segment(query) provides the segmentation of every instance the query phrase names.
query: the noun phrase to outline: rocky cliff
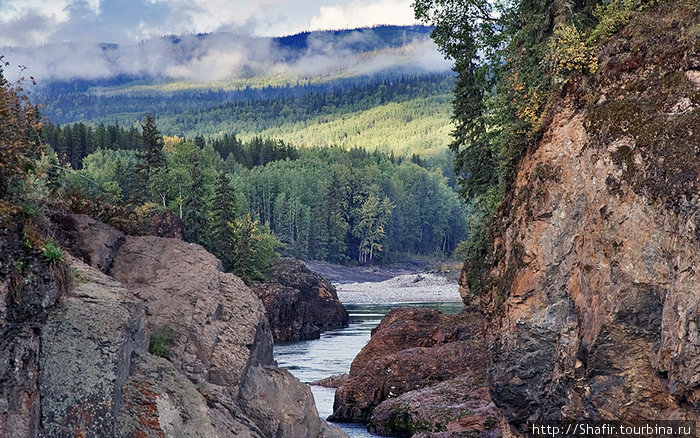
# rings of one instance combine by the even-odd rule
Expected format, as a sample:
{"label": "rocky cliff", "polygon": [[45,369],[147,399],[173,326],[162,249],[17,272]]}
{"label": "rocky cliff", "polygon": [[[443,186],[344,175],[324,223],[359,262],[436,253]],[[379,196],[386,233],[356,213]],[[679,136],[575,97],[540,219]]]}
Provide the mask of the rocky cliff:
{"label": "rocky cliff", "polygon": [[595,82],[573,85],[552,111],[551,122],[536,149],[528,152],[519,167],[511,195],[501,210],[492,258],[497,261],[491,273],[491,292],[482,297],[471,297],[466,283],[462,291],[467,301],[478,303],[490,316],[489,336],[495,352],[489,376],[492,397],[511,424],[521,429],[529,419],[698,419],[700,414],[700,130],[700,39],[697,25],[700,15],[696,2],[661,2],[640,16],[599,51],[601,71]]}
{"label": "rocky cliff", "polygon": [[292,341],[319,338],[321,331],[337,328],[347,327],[349,323],[349,315],[338,298],[335,287],[326,279],[308,269],[302,261],[287,258],[283,258],[274,262],[269,273],[267,283],[255,285],[253,289],[262,302],[271,325],[274,341]]}
{"label": "rocky cliff", "polygon": [[41,233],[35,225],[25,222],[21,209],[0,201],[0,436],[9,438],[34,437],[41,433],[41,409],[39,385],[39,374],[40,334],[52,307],[69,286],[66,267],[61,263],[53,264],[43,256]]}
{"label": "rocky cliff", "polygon": [[[57,301],[63,279],[50,275],[61,267],[30,266],[23,277],[28,289],[24,316],[17,314],[12,299],[20,291],[6,267],[15,268],[23,250],[21,230],[3,224],[2,243],[14,252],[7,263],[3,260],[4,302],[10,304],[1,328],[9,335],[3,338],[3,364],[0,435],[12,437],[104,437],[330,437],[346,435],[319,419],[309,388],[275,365],[272,359],[272,336],[260,301],[237,277],[222,272],[219,261],[201,247],[178,240],[153,237],[128,237],[85,216],[56,218],[57,234],[75,257],[64,254],[70,265],[74,286]],[[160,358],[148,353],[149,340],[159,343]],[[34,270],[42,275],[32,281]]]}

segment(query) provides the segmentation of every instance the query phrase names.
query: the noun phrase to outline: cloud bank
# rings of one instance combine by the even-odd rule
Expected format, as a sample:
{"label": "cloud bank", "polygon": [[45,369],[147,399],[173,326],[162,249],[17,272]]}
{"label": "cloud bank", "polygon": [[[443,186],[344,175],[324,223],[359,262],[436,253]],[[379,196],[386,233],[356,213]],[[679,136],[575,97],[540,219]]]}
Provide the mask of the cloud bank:
{"label": "cloud bank", "polygon": [[28,66],[28,72],[40,81],[79,79],[108,79],[120,75],[178,80],[211,81],[265,73],[284,74],[301,78],[309,76],[330,75],[345,71],[355,74],[372,74],[391,68],[401,68],[406,71],[431,72],[450,70],[451,65],[441,55],[425,31],[411,33],[397,29],[391,44],[382,39],[387,37],[369,29],[338,33],[328,32],[310,33],[303,44],[284,45],[274,38],[258,38],[223,32],[204,35],[188,35],[180,37],[160,37],[133,44],[103,44],[88,42],[54,43],[36,47],[4,49],[6,57],[11,63]]}

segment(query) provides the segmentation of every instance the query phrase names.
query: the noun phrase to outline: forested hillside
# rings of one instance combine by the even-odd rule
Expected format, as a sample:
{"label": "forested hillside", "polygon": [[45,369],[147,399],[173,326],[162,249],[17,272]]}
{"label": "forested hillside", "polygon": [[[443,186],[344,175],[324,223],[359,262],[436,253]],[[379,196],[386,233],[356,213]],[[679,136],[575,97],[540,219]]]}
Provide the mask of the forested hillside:
{"label": "forested hillside", "polygon": [[[447,149],[451,129],[450,101],[455,77],[443,64],[419,65],[421,51],[436,53],[433,45],[424,49],[431,28],[386,26],[369,29],[304,33],[276,39],[268,54],[276,59],[222,79],[197,81],[160,74],[124,72],[105,78],[74,78],[50,81],[32,94],[34,101],[45,101],[43,139],[57,153],[52,164],[63,170],[68,203],[84,207],[82,198],[120,207],[116,217],[142,217],[146,211],[170,210],[184,222],[186,240],[203,244],[222,259],[227,268],[247,279],[262,278],[266,260],[276,251],[284,255],[335,262],[370,263],[393,261],[416,255],[449,256],[466,236],[467,210],[454,191],[453,160]],[[168,68],[192,66],[193,46],[202,50],[233,43],[226,37],[214,34],[206,36],[161,39],[174,58]],[[101,47],[102,56],[127,50],[117,46]],[[92,206],[108,219],[111,208]],[[248,266],[235,265],[245,259]]]}
{"label": "forested hillside", "polygon": [[[66,169],[67,191],[108,203],[148,209],[169,209],[183,220],[187,239],[205,245],[226,262],[234,263],[230,249],[218,247],[232,223],[239,232],[243,226],[251,228],[247,232],[262,242],[268,258],[276,244],[269,231],[281,241],[277,248],[282,254],[308,259],[364,263],[396,260],[411,254],[448,255],[465,236],[466,210],[440,167],[430,166],[416,155],[409,159],[357,147],[347,150],[340,147],[298,148],[281,141],[257,137],[245,142],[227,134],[210,141],[199,135],[192,141],[176,137],[165,137],[163,144],[153,118],[149,118],[141,130],[99,125],[95,130],[80,124],[65,127],[45,126],[45,141],[56,150],[58,159],[79,171]],[[156,146],[150,149],[146,146],[150,137]],[[255,278],[258,274],[243,275]]]}

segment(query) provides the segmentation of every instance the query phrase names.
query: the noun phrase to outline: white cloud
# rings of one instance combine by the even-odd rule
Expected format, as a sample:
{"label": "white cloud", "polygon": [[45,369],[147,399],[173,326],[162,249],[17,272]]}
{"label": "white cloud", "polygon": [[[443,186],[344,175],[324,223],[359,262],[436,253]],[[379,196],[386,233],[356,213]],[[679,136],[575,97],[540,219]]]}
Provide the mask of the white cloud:
{"label": "white cloud", "polygon": [[346,5],[337,4],[332,6],[322,6],[318,14],[311,19],[310,26],[311,30],[328,29],[339,29],[370,26],[381,24],[387,24],[408,25],[417,23],[410,0],[382,0],[374,2],[355,0]]}

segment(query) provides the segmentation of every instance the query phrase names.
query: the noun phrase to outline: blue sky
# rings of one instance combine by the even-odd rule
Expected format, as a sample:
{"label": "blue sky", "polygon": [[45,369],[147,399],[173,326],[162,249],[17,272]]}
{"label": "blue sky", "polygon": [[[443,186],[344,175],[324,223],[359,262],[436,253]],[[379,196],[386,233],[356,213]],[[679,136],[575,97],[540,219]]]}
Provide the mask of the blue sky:
{"label": "blue sky", "polygon": [[306,30],[347,28],[380,24],[415,24],[410,0],[334,0],[328,1],[310,0],[68,0],[0,0],[0,47],[33,46],[56,42],[104,42],[131,43],[167,34],[182,34],[203,32],[228,31],[254,36],[279,36]]}

